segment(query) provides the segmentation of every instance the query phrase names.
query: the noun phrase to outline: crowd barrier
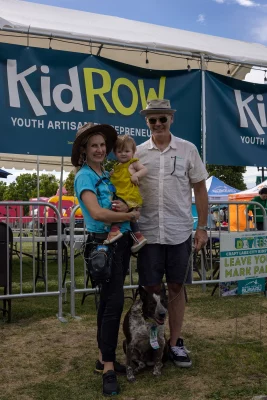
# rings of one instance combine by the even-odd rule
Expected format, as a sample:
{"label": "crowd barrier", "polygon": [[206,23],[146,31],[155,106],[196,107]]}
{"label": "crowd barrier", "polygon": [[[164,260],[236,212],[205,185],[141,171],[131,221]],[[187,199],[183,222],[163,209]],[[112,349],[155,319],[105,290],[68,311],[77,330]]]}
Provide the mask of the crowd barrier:
{"label": "crowd barrier", "polygon": [[[67,292],[70,291],[70,315],[76,318],[75,303],[77,294],[84,294],[95,293],[95,289],[88,287],[87,271],[85,262],[83,260],[82,275],[81,280],[81,262],[79,262],[79,283],[77,284],[76,264],[77,257],[83,254],[83,245],[86,241],[87,236],[83,221],[77,221],[74,214],[79,209],[79,204],[72,210],[68,224],[64,225],[57,209],[54,205],[36,201],[35,206],[42,206],[51,207],[55,215],[56,230],[52,234],[47,231],[47,218],[39,219],[33,216],[24,221],[22,216],[16,219],[16,226],[7,214],[3,222],[12,228],[13,236],[13,256],[19,256],[19,293],[10,293],[9,289],[5,295],[0,295],[0,300],[16,299],[28,297],[53,296],[58,296],[58,317],[61,321],[65,321],[62,310],[63,300],[67,300]],[[191,264],[193,275],[193,284],[202,285],[204,291],[207,284],[216,284],[220,282],[219,272],[220,250],[220,243],[222,236],[231,232],[256,230],[253,221],[249,221],[247,209],[249,203],[262,209],[265,230],[267,231],[267,217],[264,208],[257,203],[253,202],[223,201],[214,203],[209,201],[209,217],[208,242],[206,248],[198,253],[192,253]],[[49,283],[50,266],[48,260],[48,250],[53,247],[51,243],[56,244],[57,264],[57,290],[51,290]],[[218,210],[225,204],[231,211],[228,215],[228,224],[216,218],[212,226],[211,213],[217,206]],[[26,286],[23,278],[24,258],[28,256],[32,261],[32,278],[30,286],[28,280]],[[124,286],[124,290],[135,290],[138,286],[138,276],[134,272],[130,262],[129,271],[129,284]],[[13,206],[14,202],[1,202],[1,205],[8,208]],[[40,279],[42,283],[41,291],[36,291],[36,284]],[[15,202],[21,207],[30,205],[30,202]],[[63,255],[66,262],[64,274],[62,270]],[[26,251],[23,247],[26,242],[32,249]],[[32,222],[34,228],[30,230],[28,225]],[[9,281],[8,263],[6,269],[7,277]],[[240,205],[245,209],[240,215]],[[194,239],[195,230],[191,237]],[[70,270],[68,266],[69,261]]]}
{"label": "crowd barrier", "polygon": [[[9,217],[9,208],[16,206],[23,207],[32,205],[30,202],[1,202],[1,207],[6,207],[6,216],[2,217],[0,226],[1,236],[0,256],[5,262],[0,264],[0,287],[5,286],[5,294],[0,295],[0,300],[7,301],[15,299],[34,297],[54,296],[58,297],[58,315],[59,320],[64,321],[62,308],[63,298],[62,277],[62,225],[58,209],[54,205],[41,202],[37,202],[36,205],[50,207],[53,211],[55,216],[54,229],[53,235],[49,236],[47,230],[47,221],[45,217],[42,222],[34,215],[25,221],[22,212],[15,222],[13,217]],[[52,288],[48,278],[51,273],[48,261],[49,253],[50,248],[55,248],[57,255],[57,270],[52,272],[56,278],[57,282],[57,288]],[[29,269],[29,264],[24,262],[27,256],[27,260],[32,260],[31,279],[24,269]],[[14,270],[13,264],[13,257],[19,257],[19,272]],[[18,277],[16,283],[16,293],[13,293],[12,283],[15,275]],[[40,291],[35,290],[40,279],[42,283]],[[10,252],[7,243],[13,243]],[[31,221],[33,225],[33,230],[28,226]],[[1,251],[6,252],[7,257],[2,258],[6,254],[1,254]],[[5,230],[6,225],[12,229]]]}

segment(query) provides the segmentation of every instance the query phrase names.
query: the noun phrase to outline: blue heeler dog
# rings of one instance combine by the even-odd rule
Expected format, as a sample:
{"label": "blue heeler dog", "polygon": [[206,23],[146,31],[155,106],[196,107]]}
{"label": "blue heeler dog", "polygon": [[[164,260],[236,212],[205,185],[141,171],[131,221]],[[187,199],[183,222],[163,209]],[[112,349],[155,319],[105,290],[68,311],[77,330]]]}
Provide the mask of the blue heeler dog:
{"label": "blue heeler dog", "polygon": [[165,322],[167,311],[168,300],[164,284],[162,284],[161,291],[159,295],[149,293],[140,285],[138,291],[141,299],[136,299],[124,318],[123,329],[126,339],[123,344],[126,355],[126,369],[127,379],[131,382],[135,380],[134,374],[148,366],[154,366],[153,371],[154,376],[161,375],[161,371],[163,364],[168,358],[168,352],[165,337]]}

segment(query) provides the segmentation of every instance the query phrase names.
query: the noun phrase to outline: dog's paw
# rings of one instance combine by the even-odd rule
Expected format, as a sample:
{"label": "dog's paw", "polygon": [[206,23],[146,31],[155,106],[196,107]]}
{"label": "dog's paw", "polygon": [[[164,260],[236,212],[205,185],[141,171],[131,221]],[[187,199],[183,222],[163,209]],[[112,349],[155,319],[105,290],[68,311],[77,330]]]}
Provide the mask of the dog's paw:
{"label": "dog's paw", "polygon": [[126,369],[126,373],[127,379],[129,382],[133,382],[135,381],[135,377],[133,371],[133,369],[131,367],[127,366]]}
{"label": "dog's paw", "polygon": [[163,363],[157,363],[154,367],[153,371],[153,375],[156,376],[160,376],[161,374],[161,370],[163,365],[161,364]]}
{"label": "dog's paw", "polygon": [[136,381],[134,380],[136,380],[134,375],[130,375],[132,376],[127,376],[127,378],[128,382],[132,383]]}

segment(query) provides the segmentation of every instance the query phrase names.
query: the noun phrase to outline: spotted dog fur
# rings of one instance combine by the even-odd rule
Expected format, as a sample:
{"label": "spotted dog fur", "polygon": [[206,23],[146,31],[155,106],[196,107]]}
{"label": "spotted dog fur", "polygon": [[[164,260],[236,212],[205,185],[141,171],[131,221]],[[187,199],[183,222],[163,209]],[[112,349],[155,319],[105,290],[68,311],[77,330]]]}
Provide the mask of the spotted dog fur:
{"label": "spotted dog fur", "polygon": [[[126,354],[126,372],[128,381],[134,382],[136,373],[148,366],[154,366],[153,371],[154,376],[161,375],[162,363],[167,360],[167,349],[165,337],[165,320],[167,313],[167,297],[164,284],[162,284],[160,295],[150,294],[140,285],[138,291],[140,295],[140,299],[136,299],[125,317],[123,324],[123,330],[126,338],[124,342],[124,350]],[[150,343],[150,330],[153,325],[157,327],[158,334],[157,335],[159,349],[153,349]]]}

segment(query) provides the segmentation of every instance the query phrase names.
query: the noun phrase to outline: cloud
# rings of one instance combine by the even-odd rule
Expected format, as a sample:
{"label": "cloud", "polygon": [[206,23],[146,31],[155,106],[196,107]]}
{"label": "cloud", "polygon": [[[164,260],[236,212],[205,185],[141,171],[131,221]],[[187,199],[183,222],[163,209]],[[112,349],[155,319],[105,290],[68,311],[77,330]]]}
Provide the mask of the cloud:
{"label": "cloud", "polygon": [[221,4],[232,3],[232,4],[234,3],[244,7],[257,7],[261,5],[253,0],[213,0],[217,3]]}
{"label": "cloud", "polygon": [[240,6],[249,7],[256,7],[261,5],[257,3],[256,3],[252,0],[236,0],[236,3],[240,5]]}
{"label": "cloud", "polygon": [[205,21],[205,15],[203,14],[199,14],[197,18],[197,22],[202,23],[206,22]]}
{"label": "cloud", "polygon": [[266,43],[267,43],[267,18],[264,18],[257,22],[256,28],[255,26],[251,31],[251,33],[253,37],[257,42]]}

